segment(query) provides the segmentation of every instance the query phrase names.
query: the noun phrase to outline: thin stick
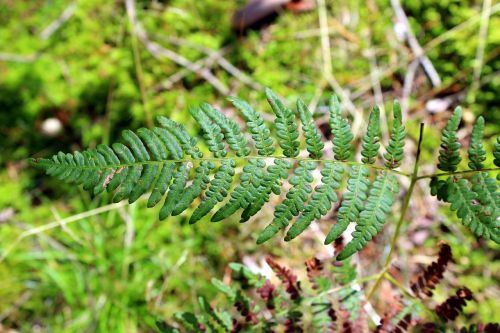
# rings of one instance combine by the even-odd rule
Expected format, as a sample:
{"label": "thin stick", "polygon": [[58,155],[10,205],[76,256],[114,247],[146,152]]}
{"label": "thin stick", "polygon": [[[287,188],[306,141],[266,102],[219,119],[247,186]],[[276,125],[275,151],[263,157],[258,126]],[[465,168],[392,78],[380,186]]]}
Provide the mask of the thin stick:
{"label": "thin stick", "polygon": [[402,113],[405,115],[408,111],[409,105],[409,97],[410,97],[416,72],[418,68],[419,63],[416,59],[412,61],[408,67],[407,72],[405,76],[403,87],[402,95],[401,104]]}
{"label": "thin stick", "polygon": [[181,38],[171,37],[162,37],[167,41],[175,45],[184,46],[188,46],[201,52],[209,56],[204,59],[212,59],[219,64],[219,66],[227,72],[238,80],[252,88],[256,90],[261,91],[265,88],[257,82],[251,77],[247,74],[239,69],[230,62],[224,57],[227,47],[219,50],[215,50],[192,42]]}
{"label": "thin stick", "polygon": [[[164,80],[162,82],[155,86],[154,90],[158,92],[171,89],[175,84],[183,79],[187,76],[193,72],[187,68],[183,68],[178,71]],[[197,68],[200,71],[203,67],[208,69],[213,67],[216,63],[215,58],[211,56],[208,56],[195,62],[193,68]]]}
{"label": "thin stick", "polygon": [[329,37],[329,29],[327,19],[326,5],[324,0],[317,0],[318,8],[320,31],[320,38],[322,53],[322,57],[323,75],[334,91],[338,95],[341,97],[342,103],[354,118],[353,125],[353,134],[357,137],[363,124],[362,119],[362,113],[358,111],[352,102],[348,94],[340,85],[333,74],[331,59],[332,59],[330,50],[331,48]]}
{"label": "thin stick", "polygon": [[443,176],[462,175],[467,174],[473,174],[481,172],[500,172],[500,167],[495,167],[497,168],[486,168],[478,170],[464,170],[460,171],[448,172],[439,173],[422,175],[417,177],[417,180],[428,178],[438,177]]}
{"label": "thin stick", "polygon": [[419,59],[420,62],[431,82],[433,86],[440,86],[442,82],[437,72],[429,58],[425,54],[425,52],[418,42],[411,28],[406,15],[399,1],[400,0],[391,0],[391,4],[393,8],[398,21],[405,26],[407,39],[409,45],[416,58]]}
{"label": "thin stick", "polygon": [[70,4],[64,11],[63,11],[59,17],[43,30],[40,34],[41,39],[46,40],[56,31],[67,21],[72,17],[77,7],[77,5],[76,1],[71,3]]}

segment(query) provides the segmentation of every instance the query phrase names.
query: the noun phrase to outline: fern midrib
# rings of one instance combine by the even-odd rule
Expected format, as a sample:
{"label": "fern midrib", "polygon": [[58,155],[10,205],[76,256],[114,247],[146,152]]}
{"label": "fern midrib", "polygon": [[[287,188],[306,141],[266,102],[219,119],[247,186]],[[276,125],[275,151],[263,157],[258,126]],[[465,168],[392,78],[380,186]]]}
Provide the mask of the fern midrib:
{"label": "fern midrib", "polygon": [[[271,155],[261,156],[257,155],[257,156],[248,155],[246,156],[235,156],[218,158],[212,157],[202,157],[197,159],[185,158],[187,159],[167,160],[153,160],[119,164],[111,164],[103,166],[70,165],[54,163],[53,160],[47,163],[41,162],[35,160],[34,164],[41,166],[51,166],[58,165],[70,168],[74,168],[90,170],[95,170],[116,169],[122,167],[129,167],[140,166],[150,164],[179,163],[209,161],[218,162],[230,160],[268,159],[281,159],[299,162],[302,161],[307,161],[321,163],[331,163],[350,166],[358,166],[370,169],[380,170],[385,172],[397,174],[411,179],[413,175],[406,172],[375,165],[368,165],[364,163],[351,161],[340,161],[328,159],[317,159],[306,157],[291,157]],[[416,181],[429,178],[445,176],[449,176],[470,174],[474,174],[482,172],[500,172],[500,167],[496,167],[492,168],[487,168],[470,170],[463,170],[430,174],[426,174],[415,177]]]}
{"label": "fern midrib", "polygon": [[[339,161],[328,159],[317,159],[306,157],[303,158],[299,157],[291,157],[270,155],[268,156],[253,156],[250,155],[246,156],[235,156],[218,158],[212,157],[203,157],[195,159],[188,158],[186,159],[153,160],[128,163],[112,164],[91,166],[87,165],[73,165],[58,163],[51,161],[47,163],[35,161],[34,164],[41,166],[56,166],[54,165],[63,166],[69,168],[75,168],[89,170],[96,170],[115,169],[123,167],[129,167],[169,163],[184,163],[188,162],[197,163],[204,161],[220,162],[230,160],[240,160],[261,159],[265,160],[270,159],[277,159],[288,160],[296,162],[305,161],[321,163],[330,163],[342,165],[352,165],[379,170],[386,172],[398,174],[407,177],[411,177],[411,175],[405,172],[387,168],[383,166],[371,165],[367,165],[363,163],[350,161]],[[428,178],[433,177],[433,175],[427,175],[421,178]],[[487,169],[483,170],[473,170],[477,172],[484,171],[488,171]],[[495,170],[500,170],[500,168],[492,169],[490,171]]]}

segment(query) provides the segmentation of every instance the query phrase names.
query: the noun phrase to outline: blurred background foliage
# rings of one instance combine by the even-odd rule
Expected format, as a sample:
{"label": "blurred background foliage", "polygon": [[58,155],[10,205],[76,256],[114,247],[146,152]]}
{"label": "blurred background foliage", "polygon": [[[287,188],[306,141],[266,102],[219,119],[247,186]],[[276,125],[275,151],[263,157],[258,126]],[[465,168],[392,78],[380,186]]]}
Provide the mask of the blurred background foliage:
{"label": "blurred background foliage", "polygon": [[[0,332],[8,328],[25,332],[153,332],[155,318],[169,317],[176,310],[196,307],[196,297],[203,293],[209,300],[218,297],[209,278],[227,276],[228,262],[244,261],[260,265],[264,254],[286,257],[289,266],[299,265],[310,256],[324,256],[326,251],[313,232],[289,244],[277,239],[264,246],[255,246],[256,233],[272,215],[271,209],[243,226],[232,220],[221,224],[200,223],[189,227],[185,215],[158,222],[156,210],[144,210],[144,203],[112,205],[107,197],[93,198],[81,190],[49,179],[27,166],[25,159],[117,141],[121,130],[148,126],[156,115],[165,115],[186,125],[193,135],[197,133],[186,107],[207,101],[227,111],[226,94],[247,98],[260,112],[269,112],[261,87],[268,86],[293,103],[300,94],[312,107],[321,123],[325,104],[337,83],[359,112],[382,100],[389,112],[393,98],[406,99],[405,117],[409,122],[410,136],[415,138],[419,121],[427,123],[423,162],[431,162],[436,155],[438,132],[452,109],[460,103],[465,109],[464,136],[475,116],[486,117],[488,138],[498,134],[500,126],[499,79],[500,61],[500,5],[494,1],[446,0],[402,1],[413,33],[440,76],[442,85],[433,86],[420,66],[415,66],[409,94],[403,91],[415,55],[403,39],[390,1],[326,1],[327,32],[331,62],[328,66],[318,20],[318,8],[299,14],[284,10],[271,22],[242,34],[231,29],[231,17],[246,1],[136,0],[137,17],[151,40],[200,67],[194,72],[152,52],[137,37],[123,1],[69,0],[18,1],[0,0],[0,256],[12,245],[12,251],[0,263]],[[414,203],[417,212],[400,243],[400,267],[407,279],[413,273],[408,268],[431,261],[438,239],[448,240],[458,259],[453,267],[456,283],[471,287],[479,301],[465,308],[469,319],[483,321],[497,320],[500,305],[498,247],[474,238],[451,216],[443,216],[424,185]],[[361,253],[359,266],[363,275],[377,273],[377,262],[389,243],[389,230]],[[481,36],[482,12],[489,7],[489,29]],[[219,83],[218,87],[204,79],[200,73],[208,70]],[[374,304],[383,313],[388,304],[380,297]],[[59,227],[56,222],[69,217],[74,223]],[[478,58],[477,48],[484,44],[484,54]],[[325,70],[331,65],[334,83]],[[33,229],[53,222],[47,230]],[[228,70],[230,64],[240,71]],[[334,220],[325,218],[326,226]]]}

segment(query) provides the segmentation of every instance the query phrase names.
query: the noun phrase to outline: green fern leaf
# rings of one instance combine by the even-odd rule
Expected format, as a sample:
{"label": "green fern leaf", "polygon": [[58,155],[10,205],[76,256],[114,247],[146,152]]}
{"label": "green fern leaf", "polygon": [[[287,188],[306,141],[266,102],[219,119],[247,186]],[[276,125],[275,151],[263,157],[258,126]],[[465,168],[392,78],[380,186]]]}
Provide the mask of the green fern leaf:
{"label": "green fern leaf", "polygon": [[273,146],[273,142],[270,131],[265,124],[263,119],[261,115],[254,110],[248,103],[238,98],[234,97],[229,97],[228,99],[243,115],[245,119],[251,135],[257,149],[258,154],[262,156],[270,156],[275,152],[275,148]]}
{"label": "green fern leaf", "polygon": [[394,169],[400,166],[402,159],[404,155],[404,147],[405,139],[406,135],[405,128],[402,122],[402,116],[401,109],[400,105],[398,101],[394,101],[393,108],[393,118],[394,118],[391,136],[388,147],[387,146],[387,151],[384,155],[385,163],[386,168]]}
{"label": "green fern leaf", "polygon": [[332,133],[332,138],[334,157],[337,161],[347,161],[351,155],[353,135],[351,129],[347,120],[342,117],[340,104],[338,99],[335,95],[331,97],[330,102],[329,112],[330,112],[329,122]]}
{"label": "green fern leaf", "polygon": [[277,95],[276,96],[272,90],[266,88],[266,94],[268,101],[272,108],[272,109],[276,116],[275,127],[276,125],[278,140],[279,144],[283,151],[283,154],[287,157],[294,157],[298,155],[299,151],[298,132],[293,111],[284,105]]}
{"label": "green fern leaf", "polygon": [[271,192],[277,195],[280,195],[282,180],[287,178],[289,170],[292,166],[288,160],[276,159],[274,161],[274,165],[269,166],[265,175],[264,176],[262,181],[256,191],[249,191],[253,195],[249,199],[249,204],[242,213],[240,222],[246,222],[254,215],[260,211],[260,210],[269,200]]}
{"label": "green fern leaf", "polygon": [[159,116],[157,119],[161,126],[173,134],[180,144],[184,153],[190,156],[194,159],[199,159],[203,157],[203,154],[199,150],[199,149],[196,145],[197,141],[196,138],[192,138],[188,133],[183,125],[177,123],[163,116]]}
{"label": "green fern leaf", "polygon": [[233,160],[224,160],[216,173],[215,173],[214,178],[210,183],[209,187],[205,194],[205,196],[199,206],[195,210],[192,215],[189,222],[191,224],[195,223],[208,214],[218,202],[222,202],[229,192],[233,177],[235,173],[234,171],[235,163]]}
{"label": "green fern leaf", "polygon": [[312,116],[310,112],[304,102],[299,98],[297,101],[297,108],[300,119],[302,123],[302,129],[304,133],[306,140],[306,146],[310,156],[314,159],[318,159],[322,157],[323,153],[324,144],[321,140],[321,135],[318,130],[313,121]]}
{"label": "green fern leaf", "polygon": [[322,176],[321,180],[322,184],[317,187],[310,201],[299,218],[288,231],[285,237],[285,241],[289,241],[302,233],[310,224],[314,219],[318,219],[325,215],[330,211],[332,204],[337,201],[337,197],[335,190],[339,188],[343,173],[344,173],[344,168],[340,165],[336,165],[328,161],[321,172]]}
{"label": "green fern leaf", "polygon": [[349,178],[347,182],[347,189],[343,196],[343,200],[338,212],[336,224],[332,227],[325,240],[325,244],[329,244],[339,237],[347,228],[350,223],[357,221],[359,214],[363,209],[365,200],[366,200],[369,187],[369,181],[368,177],[369,173],[367,169],[361,166],[352,166],[350,170]]}
{"label": "green fern leaf", "polygon": [[138,136],[133,132],[129,130],[126,130],[122,132],[122,136],[125,142],[128,143],[130,148],[131,148],[134,155],[139,161],[149,161],[150,157],[146,149],[146,148]]}
{"label": "green fern leaf", "polygon": [[483,163],[486,159],[486,152],[483,147],[484,123],[484,119],[481,115],[476,121],[472,131],[469,150],[468,151],[469,157],[469,161],[468,165],[471,169],[478,170],[482,169],[484,167]]}
{"label": "green fern leaf", "polygon": [[460,123],[462,111],[460,107],[457,107],[448,121],[443,131],[441,141],[441,148],[439,152],[439,161],[438,168],[443,171],[448,171],[453,172],[457,170],[457,167],[461,160],[460,153],[460,149],[461,145],[458,141],[457,133],[458,127]]}
{"label": "green fern leaf", "polygon": [[178,215],[188,208],[192,202],[196,199],[207,186],[210,180],[209,177],[211,170],[215,168],[214,162],[206,161],[202,161],[199,166],[195,171],[195,176],[191,185],[184,190],[177,203],[175,207],[172,211],[172,216]]}
{"label": "green fern leaf", "polygon": [[[185,145],[184,150],[181,146],[174,135],[169,131],[163,128],[156,127],[152,130],[160,140],[163,143],[172,159],[177,160],[182,159],[184,155],[184,151],[189,154],[190,150],[195,148],[190,148],[188,149]],[[195,154],[194,152],[191,153]]]}
{"label": "green fern leaf", "polygon": [[373,183],[364,209],[360,214],[358,223],[355,230],[352,234],[353,238],[346,246],[337,257],[337,260],[344,260],[363,248],[381,229],[386,221],[386,216],[390,211],[395,199],[395,195],[398,191],[399,186],[396,178],[393,174],[381,173],[377,177]]}
{"label": "green fern leaf", "polygon": [[240,184],[235,188],[231,194],[231,197],[228,203],[217,211],[213,216],[211,220],[214,222],[220,221],[230,216],[240,208],[245,208],[250,204],[249,200],[256,195],[255,191],[259,186],[263,178],[263,169],[265,166],[265,162],[258,159],[249,159],[247,164],[243,169],[243,171],[240,177]]}
{"label": "green fern leaf", "polygon": [[299,166],[295,169],[294,174],[290,181],[292,188],[287,192],[285,200],[276,207],[273,221],[262,231],[257,240],[257,244],[263,243],[273,237],[278,231],[287,227],[291,219],[302,211],[309,196],[312,191],[311,185],[310,185],[313,180],[312,172],[316,167],[315,163],[304,161],[300,161]]}
{"label": "green fern leaf", "polygon": [[480,204],[478,194],[468,188],[467,180],[450,177],[448,181],[450,188],[449,202],[451,203],[451,210],[456,212],[457,216],[461,219],[463,224],[469,228],[473,233],[480,237],[484,237],[486,239],[491,239],[497,243],[500,243],[500,221],[497,219],[493,219],[492,212],[488,209],[491,207],[485,207]]}
{"label": "green fern leaf", "polygon": [[223,134],[228,144],[238,157],[246,156],[250,153],[250,149],[248,147],[248,143],[241,132],[239,127],[237,123],[233,120],[226,117],[220,112],[215,109],[210,105],[204,102],[201,106],[202,110],[225,132]]}
{"label": "green fern leaf", "polygon": [[150,196],[147,203],[147,207],[153,207],[160,201],[167,190],[170,184],[172,179],[173,173],[176,167],[176,164],[171,162],[165,162],[163,166],[153,188]]}
{"label": "green fern leaf", "polygon": [[189,111],[193,117],[198,123],[202,128],[204,133],[204,137],[209,149],[214,155],[215,157],[220,158],[225,157],[227,154],[223,141],[224,136],[221,129],[217,124],[212,122],[202,109],[198,108],[190,107]]}
{"label": "green fern leaf", "polygon": [[370,114],[368,126],[366,135],[363,138],[361,156],[362,154],[362,162],[366,164],[374,164],[378,151],[380,147],[380,112],[379,108],[375,106]]}
{"label": "green fern leaf", "polygon": [[159,219],[163,220],[171,214],[175,207],[179,198],[182,194],[185,188],[189,175],[189,169],[186,163],[181,163],[178,167],[173,176],[173,180],[165,199],[164,204],[160,210],[159,215]]}
{"label": "green fern leaf", "polygon": [[484,213],[488,215],[492,221],[498,220],[500,213],[499,207],[500,205],[500,192],[498,192],[498,186],[495,180],[489,176],[487,172],[480,172],[473,175],[471,179],[472,186],[472,190],[477,194],[477,198],[483,207]]}

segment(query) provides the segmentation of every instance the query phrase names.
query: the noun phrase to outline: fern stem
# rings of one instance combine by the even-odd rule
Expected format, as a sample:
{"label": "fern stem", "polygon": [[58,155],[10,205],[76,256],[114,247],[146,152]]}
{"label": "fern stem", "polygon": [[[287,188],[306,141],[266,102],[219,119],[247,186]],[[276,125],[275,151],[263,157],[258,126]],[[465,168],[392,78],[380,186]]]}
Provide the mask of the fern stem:
{"label": "fern stem", "polygon": [[468,174],[474,174],[482,172],[492,172],[497,171],[495,172],[500,172],[500,168],[498,167],[496,168],[487,168],[476,170],[477,169],[471,170],[466,170],[450,172],[439,173],[424,175],[418,176],[417,179],[418,180],[429,178],[444,176],[450,176]]}
{"label": "fern stem", "polygon": [[[162,164],[167,163],[187,163],[185,162],[198,163],[203,161],[220,162],[230,160],[269,159],[277,159],[288,160],[292,162],[301,161],[323,163],[329,163],[345,165],[355,165],[366,168],[380,170],[385,172],[392,173],[410,178],[413,176],[406,172],[390,169],[383,166],[371,165],[367,165],[363,163],[351,161],[339,161],[328,159],[315,159],[307,157],[291,157],[270,155],[268,156],[231,156],[218,158],[212,157],[202,157],[194,159],[192,158],[163,160],[154,160],[117,164],[109,164],[100,168],[101,167],[79,165],[78,168],[83,170],[88,169],[113,169],[138,166]],[[36,159],[31,159],[32,164],[42,166],[44,163]]]}
{"label": "fern stem", "polygon": [[418,176],[419,162],[421,150],[421,145],[423,138],[424,123],[420,123],[419,134],[416,157],[415,161],[414,168],[411,178],[411,182],[407,192],[402,206],[400,218],[399,219],[391,242],[390,249],[385,261],[384,266],[384,273],[380,274],[374,285],[368,294],[367,298],[370,299],[371,297],[378,288],[381,282],[385,275],[385,272],[388,268],[391,262],[391,257],[394,252],[400,232],[407,211],[409,207],[410,200],[415,186],[418,180]]}

